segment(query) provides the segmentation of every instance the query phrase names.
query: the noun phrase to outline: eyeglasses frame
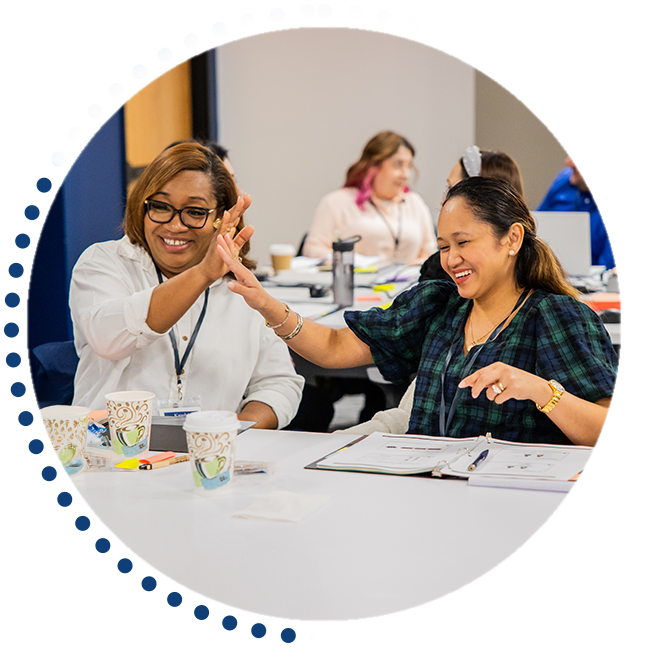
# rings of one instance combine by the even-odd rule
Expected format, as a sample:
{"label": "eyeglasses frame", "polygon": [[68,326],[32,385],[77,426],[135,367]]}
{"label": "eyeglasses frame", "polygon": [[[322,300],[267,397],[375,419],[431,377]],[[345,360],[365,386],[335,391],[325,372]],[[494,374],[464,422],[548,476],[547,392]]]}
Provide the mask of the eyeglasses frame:
{"label": "eyeglasses frame", "polygon": [[[217,209],[215,208],[211,209],[203,208],[196,206],[187,206],[179,210],[169,203],[163,201],[155,200],[155,202],[169,206],[172,210],[172,215],[167,221],[158,221],[152,218],[149,212],[150,208],[149,202],[153,199],[147,199],[143,201],[146,213],[150,220],[155,223],[162,224],[170,223],[178,213],[181,223],[186,227],[192,229],[200,229],[206,226],[209,215]],[[201,226],[195,226],[187,224],[183,219],[183,211],[189,209],[196,209],[207,210],[204,221]]]}

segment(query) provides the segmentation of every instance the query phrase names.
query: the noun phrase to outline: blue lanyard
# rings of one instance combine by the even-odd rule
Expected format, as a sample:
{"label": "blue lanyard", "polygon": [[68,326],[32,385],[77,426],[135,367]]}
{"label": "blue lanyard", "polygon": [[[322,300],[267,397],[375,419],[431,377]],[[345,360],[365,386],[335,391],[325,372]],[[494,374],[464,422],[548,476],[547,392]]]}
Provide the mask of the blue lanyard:
{"label": "blue lanyard", "polygon": [[[441,395],[439,417],[439,436],[447,436],[447,427],[450,423],[455,412],[461,391],[462,390],[457,387],[450,408],[448,416],[446,415],[445,392],[445,379],[451,360],[454,349],[464,334],[465,321],[461,322],[457,333],[448,351],[442,373],[441,382]],[[494,341],[501,331],[510,317],[521,305],[530,292],[530,289],[521,294],[512,310],[504,320],[498,325],[484,344],[477,344],[465,368],[465,376],[469,375],[476,359],[484,346]]]}
{"label": "blue lanyard", "polygon": [[[198,320],[192,333],[182,359],[180,358],[177,340],[173,327],[170,330],[169,334],[172,344],[177,382],[178,397],[179,401],[183,401],[183,385],[181,377],[185,365],[193,347],[199,331],[204,320],[207,309],[209,294],[209,287],[205,292],[204,304]],[[162,284],[164,280],[161,271],[156,267],[159,283]]]}

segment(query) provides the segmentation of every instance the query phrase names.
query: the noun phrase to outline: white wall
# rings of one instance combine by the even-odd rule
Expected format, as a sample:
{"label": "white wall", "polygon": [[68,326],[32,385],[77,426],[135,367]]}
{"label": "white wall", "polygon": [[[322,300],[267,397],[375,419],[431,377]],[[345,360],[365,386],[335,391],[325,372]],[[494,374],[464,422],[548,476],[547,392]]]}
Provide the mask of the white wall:
{"label": "white wall", "polygon": [[287,241],[297,245],[309,227],[316,204],[325,193],[343,185],[346,169],[357,159],[369,137],[387,128],[404,135],[414,144],[420,176],[413,188],[424,197],[436,219],[448,172],[467,146],[474,142],[474,69],[437,50],[407,40],[383,34],[345,29],[303,29],[259,35],[217,48],[219,142],[229,149],[239,186],[254,198],[246,220],[257,227],[251,254],[262,263],[268,262],[268,245]]}
{"label": "white wall", "polygon": [[616,61],[615,76],[614,99],[614,119],[621,124],[623,123],[623,26],[616,27]]}

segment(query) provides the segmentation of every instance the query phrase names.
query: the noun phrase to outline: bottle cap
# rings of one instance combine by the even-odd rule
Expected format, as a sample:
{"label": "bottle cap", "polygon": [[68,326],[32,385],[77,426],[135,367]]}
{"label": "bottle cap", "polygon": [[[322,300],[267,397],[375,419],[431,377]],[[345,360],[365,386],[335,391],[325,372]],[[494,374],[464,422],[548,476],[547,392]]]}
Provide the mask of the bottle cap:
{"label": "bottle cap", "polygon": [[334,241],[332,244],[333,251],[346,252],[354,250],[354,244],[361,240],[361,236],[357,235],[343,240]]}

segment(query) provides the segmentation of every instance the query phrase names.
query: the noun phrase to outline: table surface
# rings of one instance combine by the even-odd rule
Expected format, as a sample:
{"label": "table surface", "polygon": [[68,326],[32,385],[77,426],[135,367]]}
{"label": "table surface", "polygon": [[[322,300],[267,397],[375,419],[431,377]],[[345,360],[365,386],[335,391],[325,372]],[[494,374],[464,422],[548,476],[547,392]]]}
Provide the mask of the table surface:
{"label": "table surface", "polygon": [[[207,498],[195,495],[189,462],[147,472],[86,472],[74,480],[85,500],[122,541],[159,571],[204,596],[244,610],[291,619],[324,620],[359,618],[380,615],[423,604],[465,585],[507,558],[542,525],[566,496],[560,493],[471,487],[464,481],[303,469],[304,466],[350,442],[355,436],[281,431],[248,430],[238,437],[236,459],[272,462],[273,473],[235,477],[230,493]],[[332,497],[324,507],[297,523],[244,519],[233,515],[274,490]]]}

